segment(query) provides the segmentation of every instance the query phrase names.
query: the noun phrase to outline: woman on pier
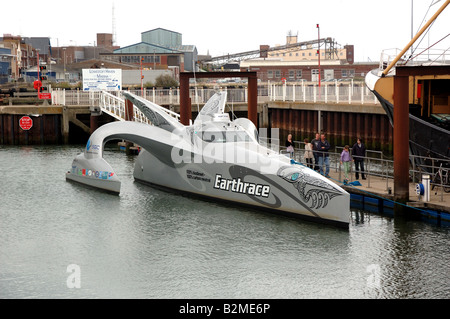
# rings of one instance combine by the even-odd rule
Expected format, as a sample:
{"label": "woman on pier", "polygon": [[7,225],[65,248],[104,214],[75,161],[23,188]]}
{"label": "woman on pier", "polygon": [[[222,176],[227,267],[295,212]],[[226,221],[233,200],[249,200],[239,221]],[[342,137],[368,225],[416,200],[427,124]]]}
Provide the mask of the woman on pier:
{"label": "woman on pier", "polygon": [[294,144],[292,140],[292,134],[288,134],[286,142],[286,150],[290,157],[291,158],[293,158],[294,152]]}
{"label": "woman on pier", "polygon": [[313,161],[314,156],[313,155],[312,149],[312,145],[307,138],[304,140],[305,146],[305,150],[304,157],[308,167],[312,169],[314,168]]}
{"label": "woman on pier", "polygon": [[349,145],[345,145],[344,149],[341,154],[340,157],[340,164],[343,165],[344,169],[344,182],[345,186],[348,182],[349,178],[350,165],[352,161],[352,159],[349,150]]}

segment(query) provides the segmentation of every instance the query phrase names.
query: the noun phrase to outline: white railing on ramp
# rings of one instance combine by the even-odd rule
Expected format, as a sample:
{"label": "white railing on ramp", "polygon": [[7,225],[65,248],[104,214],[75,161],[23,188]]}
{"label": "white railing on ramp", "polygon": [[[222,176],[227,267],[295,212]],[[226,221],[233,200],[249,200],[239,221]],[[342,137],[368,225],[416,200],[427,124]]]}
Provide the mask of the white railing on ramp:
{"label": "white railing on ramp", "polygon": [[[120,121],[127,121],[126,114],[125,99],[121,95],[119,91],[118,96],[105,91],[100,92],[91,92],[90,99],[90,106],[92,107],[99,106],[102,112],[104,112]],[[133,121],[142,123],[151,124],[150,120],[135,106],[133,104]]]}
{"label": "white railing on ramp", "polygon": [[120,121],[126,121],[125,104],[125,100],[117,96],[111,94],[105,91],[101,91],[98,99],[96,98],[97,92],[91,92],[90,97],[90,102],[91,100],[90,107],[100,106],[101,111],[106,113]]}

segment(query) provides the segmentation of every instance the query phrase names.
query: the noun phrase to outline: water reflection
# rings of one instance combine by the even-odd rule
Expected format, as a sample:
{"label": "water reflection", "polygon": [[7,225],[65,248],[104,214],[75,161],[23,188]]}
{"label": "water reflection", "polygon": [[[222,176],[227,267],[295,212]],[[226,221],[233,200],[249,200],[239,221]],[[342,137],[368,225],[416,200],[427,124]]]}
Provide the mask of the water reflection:
{"label": "water reflection", "polygon": [[[449,229],[377,215],[358,209],[352,210],[352,221],[348,232],[327,226],[197,199],[164,191],[134,182],[132,176],[135,158],[109,149],[105,155],[123,182],[121,195],[117,196],[91,190],[63,180],[73,158],[83,147],[0,147],[0,172],[4,181],[0,186],[2,197],[0,204],[0,297],[29,298],[312,298],[450,298],[447,266],[450,259],[449,246]],[[71,264],[78,264],[81,270],[81,289],[75,290],[66,288],[67,268]]]}

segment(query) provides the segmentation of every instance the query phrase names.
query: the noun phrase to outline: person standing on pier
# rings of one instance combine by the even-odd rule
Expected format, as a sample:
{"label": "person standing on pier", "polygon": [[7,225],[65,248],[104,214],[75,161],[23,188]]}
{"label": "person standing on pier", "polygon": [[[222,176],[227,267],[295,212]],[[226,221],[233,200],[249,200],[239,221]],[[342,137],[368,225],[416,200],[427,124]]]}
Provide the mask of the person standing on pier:
{"label": "person standing on pier", "polygon": [[294,152],[294,144],[292,140],[292,134],[288,134],[286,142],[286,150],[287,152],[290,156],[290,158],[293,158]]}
{"label": "person standing on pier", "polygon": [[321,134],[321,138],[318,144],[318,148],[319,168],[319,173],[323,175],[323,165],[325,165],[325,177],[329,177],[330,166],[329,151],[330,147],[331,147],[329,143],[326,139],[325,134]]}
{"label": "person standing on pier", "polygon": [[308,139],[304,139],[305,146],[305,150],[304,157],[308,167],[312,169],[314,168],[313,161],[313,159],[312,144],[308,142],[310,141]]}
{"label": "person standing on pier", "polygon": [[315,166],[314,165],[314,170],[319,171],[319,157],[318,155],[319,147],[318,145],[320,141],[320,134],[318,133],[316,133],[315,138],[311,141],[313,153],[314,158],[314,162]]}
{"label": "person standing on pier", "polygon": [[362,179],[364,180],[366,179],[365,174],[364,159],[366,156],[366,148],[364,144],[362,143],[360,138],[358,138],[356,143],[353,145],[352,150],[352,155],[355,165],[355,177],[357,181],[359,178],[359,172],[361,172]]}
{"label": "person standing on pier", "polygon": [[342,164],[344,168],[344,182],[345,186],[348,182],[349,178],[350,165],[352,161],[352,159],[349,150],[349,145],[345,145],[344,149],[341,154],[340,159],[341,166]]}

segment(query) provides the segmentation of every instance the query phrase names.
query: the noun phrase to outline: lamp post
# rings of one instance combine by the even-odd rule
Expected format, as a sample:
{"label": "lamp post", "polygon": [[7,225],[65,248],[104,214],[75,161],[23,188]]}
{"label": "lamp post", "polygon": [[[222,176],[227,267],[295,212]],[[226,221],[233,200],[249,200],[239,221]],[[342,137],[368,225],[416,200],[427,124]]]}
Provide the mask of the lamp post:
{"label": "lamp post", "polygon": [[[37,80],[40,81],[40,63],[39,58],[40,60],[39,53],[40,49],[36,49],[37,55]],[[40,88],[41,90],[40,86],[38,89],[38,93],[40,93]]]}
{"label": "lamp post", "polygon": [[91,41],[89,44],[93,46],[93,58],[95,61],[96,57],[96,43],[95,40],[92,44]]}
{"label": "lamp post", "polygon": [[143,98],[143,77],[144,79],[143,74],[143,68],[142,63],[144,58],[141,55],[140,60],[140,68],[141,84],[141,95]]}
{"label": "lamp post", "polygon": [[[318,48],[317,52],[318,56],[318,62],[319,72],[318,77],[319,89],[321,86],[321,72],[320,55],[320,29],[319,24],[317,24],[318,34]],[[320,93],[320,88],[319,91]]]}
{"label": "lamp post", "polygon": [[63,56],[64,60],[64,81],[66,81],[66,48],[63,48],[63,52],[64,52]]}

